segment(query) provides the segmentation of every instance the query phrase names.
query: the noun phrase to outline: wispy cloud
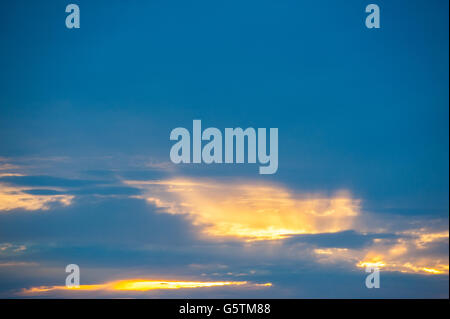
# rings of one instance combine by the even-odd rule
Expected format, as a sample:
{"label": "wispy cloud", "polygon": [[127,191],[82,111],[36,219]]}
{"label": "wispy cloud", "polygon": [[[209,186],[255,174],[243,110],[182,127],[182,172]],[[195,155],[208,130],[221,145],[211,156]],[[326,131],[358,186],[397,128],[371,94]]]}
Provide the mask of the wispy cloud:
{"label": "wispy cloud", "polygon": [[12,164],[6,163],[0,163],[0,171],[3,170],[11,170],[19,168],[20,167]]}
{"label": "wispy cloud", "polygon": [[33,262],[19,262],[12,261],[8,262],[0,262],[0,267],[24,267],[37,266],[40,264]]}
{"label": "wispy cloud", "polygon": [[5,253],[15,253],[24,251],[28,248],[24,245],[18,245],[10,243],[1,243],[0,246],[0,254]]}

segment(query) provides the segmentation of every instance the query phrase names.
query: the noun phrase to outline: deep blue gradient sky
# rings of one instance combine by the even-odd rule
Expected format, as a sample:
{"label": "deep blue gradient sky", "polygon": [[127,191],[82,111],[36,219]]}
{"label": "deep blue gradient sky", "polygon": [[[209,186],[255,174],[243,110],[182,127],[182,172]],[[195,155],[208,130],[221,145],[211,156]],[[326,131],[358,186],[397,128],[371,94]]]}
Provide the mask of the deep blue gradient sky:
{"label": "deep blue gradient sky", "polygon": [[[0,186],[27,187],[26,194],[47,196],[66,194],[74,196],[72,205],[27,211],[22,207],[0,211],[0,244],[26,245],[28,254],[0,256],[4,263],[15,259],[39,263],[41,277],[22,277],[19,269],[0,268],[0,294],[10,297],[17,288],[63,283],[64,274],[55,274],[52,269],[63,269],[72,257],[87,265],[92,283],[124,274],[154,273],[172,275],[190,264],[226,264],[234,273],[259,268],[261,282],[277,282],[274,288],[281,297],[448,297],[448,274],[433,276],[395,272],[386,273],[386,289],[371,293],[363,285],[365,271],[316,265],[310,257],[293,262],[291,253],[281,256],[259,254],[265,243],[260,241],[244,262],[238,256],[246,254],[245,244],[238,241],[216,243],[198,239],[198,228],[184,215],[163,214],[140,198],[143,190],[123,180],[150,180],[181,176],[193,179],[234,180],[239,179],[282,184],[294,194],[333,194],[344,189],[361,201],[361,213],[377,225],[374,238],[358,227],[339,234],[339,247],[365,246],[375,238],[397,236],[400,230],[430,222],[429,230],[448,232],[449,196],[449,79],[448,0],[309,1],[117,1],[75,1],[81,8],[81,29],[70,30],[65,27],[65,7],[70,1],[18,1],[4,1],[0,6],[0,155],[3,173],[27,175],[0,177]],[[201,119],[204,127],[277,127],[279,131],[279,170],[274,176],[257,175],[257,165],[185,165],[169,168],[170,131],[177,126],[192,129],[192,119]],[[381,7],[381,30],[365,28],[365,6],[373,2]],[[270,291],[231,292],[217,292],[216,296],[273,296]],[[448,258],[448,234],[445,244],[429,249]],[[321,247],[323,238],[302,238],[302,244]],[[286,252],[299,244],[285,241]],[[194,270],[189,276],[200,276]]]}

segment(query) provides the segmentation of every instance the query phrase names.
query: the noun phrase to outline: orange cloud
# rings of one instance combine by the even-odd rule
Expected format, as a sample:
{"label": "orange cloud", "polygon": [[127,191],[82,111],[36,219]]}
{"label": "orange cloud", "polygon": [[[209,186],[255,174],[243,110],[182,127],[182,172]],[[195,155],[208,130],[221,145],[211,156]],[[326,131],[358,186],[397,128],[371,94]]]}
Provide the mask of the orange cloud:
{"label": "orange cloud", "polygon": [[125,181],[125,183],[142,189],[146,195],[142,198],[171,214],[183,214],[190,217],[194,225],[201,226],[206,235],[219,237],[224,236],[247,240],[283,239],[290,235],[301,234],[309,234],[337,232],[351,229],[355,218],[359,215],[359,201],[351,198],[348,194],[340,194],[333,197],[314,196],[302,197],[279,185],[263,184],[244,182],[221,182],[205,180],[183,179],[160,181]]}

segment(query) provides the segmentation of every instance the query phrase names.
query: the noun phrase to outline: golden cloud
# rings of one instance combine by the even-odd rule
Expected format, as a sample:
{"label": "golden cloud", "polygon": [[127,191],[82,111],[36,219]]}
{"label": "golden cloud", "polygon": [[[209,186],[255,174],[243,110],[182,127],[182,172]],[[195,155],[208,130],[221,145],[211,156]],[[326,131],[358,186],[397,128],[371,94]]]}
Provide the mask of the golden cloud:
{"label": "golden cloud", "polygon": [[448,242],[449,235],[448,232],[434,232],[431,230],[422,229],[399,233],[398,235],[407,235],[407,237],[398,238],[394,240],[390,239],[375,239],[373,243],[370,247],[362,249],[336,248],[318,249],[314,249],[314,253],[318,262],[327,264],[334,263],[350,263],[360,268],[373,267],[379,268],[385,271],[395,271],[405,273],[412,273],[430,275],[449,274],[449,264],[448,255],[440,253],[429,253],[427,248],[431,245],[440,242]]}
{"label": "golden cloud", "polygon": [[332,197],[314,196],[302,197],[279,185],[242,182],[222,182],[207,180],[181,179],[159,181],[125,181],[126,184],[141,188],[145,194],[142,198],[171,214],[182,214],[188,216],[196,226],[201,226],[207,236],[223,237],[232,237],[245,240],[256,240],[279,239],[285,238],[290,235],[301,234],[311,234],[336,232],[351,229],[355,218],[359,215],[359,200],[352,199],[348,194],[342,193]]}
{"label": "golden cloud", "polygon": [[431,245],[441,242],[448,245],[449,235],[449,231],[438,232],[434,232],[430,229],[423,228],[416,230],[411,230],[399,233],[397,234],[405,237],[399,238],[394,241],[386,240],[377,240],[375,244],[365,255],[362,260],[356,266],[363,267],[372,263],[378,263],[384,269],[390,271],[397,271],[407,273],[434,274],[448,274],[449,270],[449,264],[448,255],[444,255],[436,253],[433,254],[428,252]]}

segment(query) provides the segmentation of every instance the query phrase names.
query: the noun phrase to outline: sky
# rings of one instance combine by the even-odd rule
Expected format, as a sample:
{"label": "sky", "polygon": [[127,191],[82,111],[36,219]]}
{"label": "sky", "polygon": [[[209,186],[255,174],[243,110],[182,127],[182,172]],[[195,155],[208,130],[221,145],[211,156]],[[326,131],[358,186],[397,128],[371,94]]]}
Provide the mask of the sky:
{"label": "sky", "polygon": [[[375,0],[381,11],[379,30],[365,27],[367,1],[287,1],[122,1],[74,1],[80,8],[80,29],[68,29],[65,25],[67,1],[2,1],[0,16],[0,298],[108,298],[123,297],[152,298],[449,298],[449,70],[448,0]],[[178,126],[191,130],[194,120],[201,119],[203,128],[278,128],[278,171],[271,175],[258,175],[258,164],[172,164],[170,131]],[[80,267],[80,288],[66,289],[66,266],[73,263]],[[366,288],[366,265],[380,268],[380,288]]]}

